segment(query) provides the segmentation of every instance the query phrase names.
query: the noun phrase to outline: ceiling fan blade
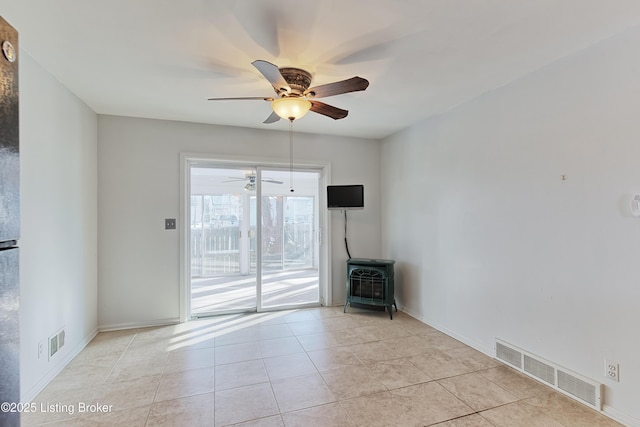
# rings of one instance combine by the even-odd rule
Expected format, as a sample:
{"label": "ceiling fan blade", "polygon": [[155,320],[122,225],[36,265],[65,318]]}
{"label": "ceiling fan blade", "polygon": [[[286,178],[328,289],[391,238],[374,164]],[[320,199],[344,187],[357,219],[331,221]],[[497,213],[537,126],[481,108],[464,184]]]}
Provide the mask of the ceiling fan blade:
{"label": "ceiling fan blade", "polygon": [[235,182],[248,180],[247,179],[247,178],[233,178],[229,180],[221,181],[223,183]]}
{"label": "ceiling fan blade", "polygon": [[260,60],[252,61],[252,65],[269,81],[278,94],[284,92],[288,94],[292,91],[289,85],[282,75],[278,67],[275,65],[266,61]]}
{"label": "ceiling fan blade", "polygon": [[266,178],[261,180],[264,182],[265,182],[277,184],[283,184],[283,182],[281,181],[275,180],[270,178]]}
{"label": "ceiling fan blade", "polygon": [[280,117],[274,112],[272,112],[269,116],[263,123],[265,124],[269,124],[274,123],[280,120]]}
{"label": "ceiling fan blade", "polygon": [[357,76],[355,77],[341,81],[318,86],[310,88],[305,92],[305,95],[311,98],[316,98],[327,97],[352,92],[365,90],[369,84],[368,80]]}
{"label": "ceiling fan blade", "polygon": [[275,98],[265,97],[228,97],[224,98],[210,98],[207,100],[256,100],[273,101],[274,99]]}
{"label": "ceiling fan blade", "polygon": [[318,101],[310,101],[312,105],[310,109],[312,111],[329,117],[335,120],[341,119],[347,117],[348,113],[348,110],[341,109]]}

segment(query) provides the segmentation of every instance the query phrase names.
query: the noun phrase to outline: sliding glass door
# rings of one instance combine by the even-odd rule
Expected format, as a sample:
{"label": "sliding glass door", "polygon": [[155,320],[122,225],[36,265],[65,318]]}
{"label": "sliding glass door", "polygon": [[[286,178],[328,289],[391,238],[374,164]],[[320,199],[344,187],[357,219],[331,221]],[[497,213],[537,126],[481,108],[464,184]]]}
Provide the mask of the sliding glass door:
{"label": "sliding glass door", "polygon": [[[320,171],[285,171],[276,168],[192,165],[189,172],[190,186],[189,204],[190,220],[189,250],[190,254],[190,315],[197,317],[221,313],[283,308],[318,304],[320,300],[319,283],[318,201],[320,181]],[[292,178],[294,191],[290,191]]]}

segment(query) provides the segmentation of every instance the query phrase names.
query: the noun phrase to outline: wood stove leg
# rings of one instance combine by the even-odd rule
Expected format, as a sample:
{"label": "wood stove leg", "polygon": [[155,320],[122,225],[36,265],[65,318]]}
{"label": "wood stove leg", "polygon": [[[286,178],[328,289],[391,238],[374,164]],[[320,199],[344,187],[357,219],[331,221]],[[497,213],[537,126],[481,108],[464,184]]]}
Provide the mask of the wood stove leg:
{"label": "wood stove leg", "polygon": [[343,311],[343,313],[346,313],[346,309],[348,304],[349,304],[349,303],[348,299],[345,303]]}
{"label": "wood stove leg", "polygon": [[395,299],[394,298],[393,305],[395,308],[396,313],[398,311]]}
{"label": "wood stove leg", "polygon": [[389,305],[388,304],[387,309],[389,313],[390,318],[392,321],[392,305]]}

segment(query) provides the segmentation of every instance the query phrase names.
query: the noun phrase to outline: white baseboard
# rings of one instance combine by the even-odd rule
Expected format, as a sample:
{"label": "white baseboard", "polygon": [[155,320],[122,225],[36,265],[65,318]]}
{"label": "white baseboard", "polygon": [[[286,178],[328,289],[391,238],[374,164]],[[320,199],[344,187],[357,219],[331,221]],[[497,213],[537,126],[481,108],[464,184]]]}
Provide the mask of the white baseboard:
{"label": "white baseboard", "polygon": [[52,369],[36,383],[31,389],[26,392],[21,393],[21,402],[28,403],[32,401],[80,352],[87,346],[98,333],[98,329],[96,328],[91,332],[78,344],[51,368]]}
{"label": "white baseboard", "polygon": [[621,412],[614,408],[608,405],[604,404],[603,407],[602,413],[606,416],[626,426],[631,427],[640,427],[640,419],[636,418],[625,413]]}
{"label": "white baseboard", "polygon": [[421,322],[426,324],[469,346],[493,358],[495,357],[495,351],[493,347],[487,347],[487,346],[470,339],[451,330],[435,322],[423,318],[407,310],[405,306],[398,305],[398,310],[399,310]]}
{"label": "white baseboard", "polygon": [[106,332],[111,331],[131,329],[152,327],[163,326],[171,325],[180,323],[179,317],[171,317],[173,318],[159,319],[150,321],[140,322],[132,322],[99,326],[98,329],[99,332]]}

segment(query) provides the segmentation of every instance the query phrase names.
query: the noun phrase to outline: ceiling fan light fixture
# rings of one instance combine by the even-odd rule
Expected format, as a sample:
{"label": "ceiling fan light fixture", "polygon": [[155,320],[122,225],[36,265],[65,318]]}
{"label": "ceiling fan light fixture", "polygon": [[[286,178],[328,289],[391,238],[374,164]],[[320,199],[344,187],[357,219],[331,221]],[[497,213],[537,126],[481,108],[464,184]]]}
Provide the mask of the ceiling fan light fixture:
{"label": "ceiling fan light fixture", "polygon": [[272,109],[278,116],[284,119],[291,120],[302,118],[310,109],[312,105],[309,100],[299,97],[284,97],[276,99],[272,102]]}
{"label": "ceiling fan light fixture", "polygon": [[256,186],[255,182],[249,182],[244,186],[244,190],[247,191],[255,191]]}

